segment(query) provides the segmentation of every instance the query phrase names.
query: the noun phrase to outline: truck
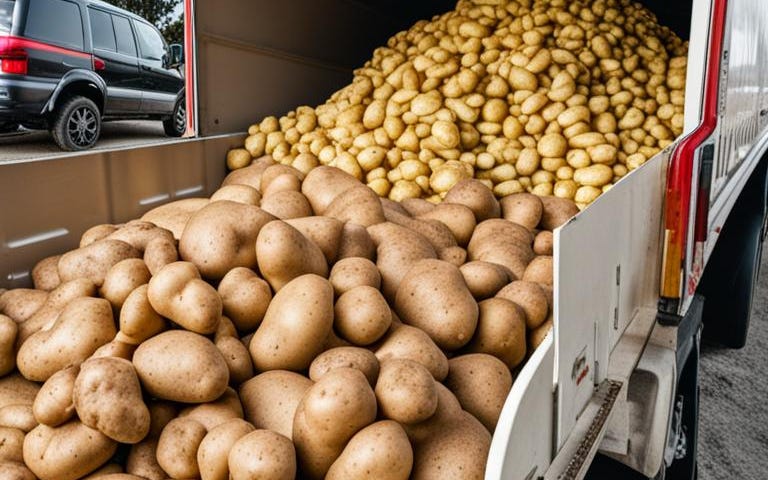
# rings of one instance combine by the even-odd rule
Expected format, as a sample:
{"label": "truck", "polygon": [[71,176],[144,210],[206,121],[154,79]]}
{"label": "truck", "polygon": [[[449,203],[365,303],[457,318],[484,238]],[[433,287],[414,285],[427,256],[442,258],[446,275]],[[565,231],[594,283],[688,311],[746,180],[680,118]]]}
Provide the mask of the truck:
{"label": "truck", "polygon": [[[518,374],[505,403],[491,443],[485,479],[696,478],[700,342],[703,338],[735,349],[745,345],[766,225],[768,151],[768,40],[762,32],[768,21],[768,4],[761,0],[639,1],[689,44],[682,135],[554,232],[554,328]],[[64,155],[50,159],[0,164],[0,287],[13,288],[30,285],[30,268],[42,258],[75,247],[81,234],[93,224],[124,222],[168,201],[212,194],[226,174],[224,153],[243,144],[245,128],[256,119],[303,104],[316,105],[349,80],[351,69],[362,64],[374,46],[415,21],[453,8],[453,1],[423,2],[363,0],[286,0],[282,2],[186,0],[187,138],[150,146]]]}

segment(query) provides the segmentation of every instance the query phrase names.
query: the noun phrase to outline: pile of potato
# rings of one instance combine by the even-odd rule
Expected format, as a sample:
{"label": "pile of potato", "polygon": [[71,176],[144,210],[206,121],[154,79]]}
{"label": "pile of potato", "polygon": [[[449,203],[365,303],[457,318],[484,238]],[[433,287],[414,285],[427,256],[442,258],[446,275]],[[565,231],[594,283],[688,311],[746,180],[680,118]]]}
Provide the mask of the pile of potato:
{"label": "pile of potato", "polygon": [[156,208],[138,220],[121,225],[99,225],[85,232],[78,249],[42,260],[32,271],[35,288],[0,291],[0,478],[53,480],[274,479],[482,479],[493,430],[518,369],[552,327],[552,230],[579,211],[572,201],[521,193],[498,199],[477,179],[458,182],[437,206],[419,198],[392,203],[338,168],[319,167],[306,174],[265,157],[231,174],[210,199],[185,199]]}
{"label": "pile of potato", "polygon": [[659,26],[652,12],[629,0],[460,0],[454,10],[419,23],[391,38],[386,45],[375,50],[372,59],[354,73],[354,81],[315,109],[305,105],[279,118],[270,116],[251,126],[243,149],[231,150],[226,160],[230,169],[240,168],[266,153],[284,165],[291,165],[306,173],[319,164],[338,167],[365,183],[381,196],[396,200],[422,197],[438,203],[459,180],[474,177],[486,184],[499,198],[519,191],[574,200],[581,209],[629,172],[642,164],[682,133],[687,45],[666,27]]}

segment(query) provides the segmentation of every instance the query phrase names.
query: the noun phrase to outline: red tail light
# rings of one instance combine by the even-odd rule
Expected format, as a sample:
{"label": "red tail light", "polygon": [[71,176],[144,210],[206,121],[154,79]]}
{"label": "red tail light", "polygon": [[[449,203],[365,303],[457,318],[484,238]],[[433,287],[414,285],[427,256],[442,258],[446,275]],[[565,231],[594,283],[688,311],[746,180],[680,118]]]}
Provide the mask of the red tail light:
{"label": "red tail light", "polygon": [[15,42],[13,37],[0,37],[0,72],[10,74],[16,74],[23,75],[27,74],[28,58],[27,51]]}
{"label": "red tail light", "polygon": [[93,59],[93,67],[95,71],[100,71],[105,70],[106,66],[106,65],[105,61],[99,58],[94,56]]}

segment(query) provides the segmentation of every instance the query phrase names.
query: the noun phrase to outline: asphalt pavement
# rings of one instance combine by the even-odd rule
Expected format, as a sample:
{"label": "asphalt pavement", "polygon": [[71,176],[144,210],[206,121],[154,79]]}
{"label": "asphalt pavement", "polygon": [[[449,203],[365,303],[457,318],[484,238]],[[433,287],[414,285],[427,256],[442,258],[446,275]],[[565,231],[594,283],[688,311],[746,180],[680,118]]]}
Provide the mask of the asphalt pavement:
{"label": "asphalt pavement", "polygon": [[[106,149],[140,145],[165,141],[170,139],[165,135],[161,121],[139,120],[123,121],[105,122],[102,126],[101,135],[93,150]],[[14,161],[52,157],[63,153],[55,144],[49,132],[45,131],[22,130],[14,133],[0,135],[0,163]]]}
{"label": "asphalt pavement", "polygon": [[702,346],[700,392],[700,436],[698,462],[700,480],[721,480],[725,479],[756,480],[768,480],[768,253],[764,250],[758,286],[753,304],[750,328],[746,346],[740,350],[729,350],[707,345]]}

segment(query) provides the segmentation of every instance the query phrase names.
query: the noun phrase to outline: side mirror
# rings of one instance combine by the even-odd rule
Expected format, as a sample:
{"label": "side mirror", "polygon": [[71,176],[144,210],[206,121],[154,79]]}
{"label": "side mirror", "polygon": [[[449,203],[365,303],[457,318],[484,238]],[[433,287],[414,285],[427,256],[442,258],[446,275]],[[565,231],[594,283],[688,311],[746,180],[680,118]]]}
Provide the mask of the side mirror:
{"label": "side mirror", "polygon": [[184,61],[184,50],[182,45],[178,44],[170,44],[170,57],[171,61],[170,62],[172,66],[176,66],[182,64]]}

